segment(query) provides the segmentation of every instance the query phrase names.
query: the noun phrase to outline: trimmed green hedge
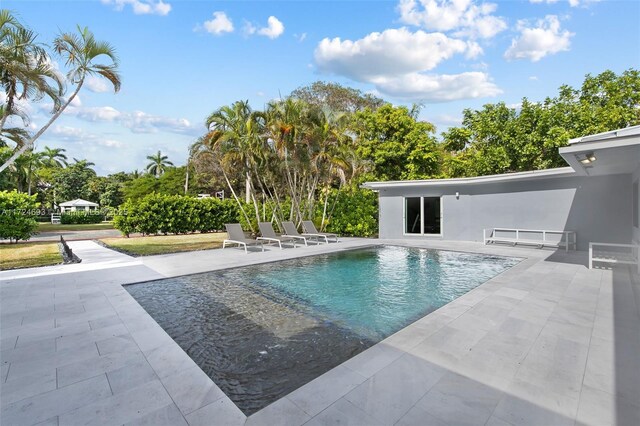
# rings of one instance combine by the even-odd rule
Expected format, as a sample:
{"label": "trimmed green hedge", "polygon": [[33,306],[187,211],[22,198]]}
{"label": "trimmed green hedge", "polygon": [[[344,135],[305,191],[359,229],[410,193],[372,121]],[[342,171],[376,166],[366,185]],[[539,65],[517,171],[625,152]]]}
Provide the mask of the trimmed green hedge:
{"label": "trimmed green hedge", "polygon": [[77,211],[75,212],[66,212],[61,214],[60,218],[61,224],[92,224],[101,223],[104,219],[104,215],[100,212],[95,212]]}
{"label": "trimmed green hedge", "polygon": [[[338,234],[342,236],[369,237],[378,235],[378,198],[376,193],[370,190],[357,188],[353,189],[346,188],[339,192],[335,189],[331,191],[329,202],[329,209],[334,208],[326,226],[326,231]],[[321,205],[319,205],[316,214],[316,225],[321,224],[322,214]],[[331,205],[335,201],[335,207]]]}
{"label": "trimmed green hedge", "polygon": [[10,192],[8,191],[0,191],[0,239],[8,239],[12,242],[20,240],[28,240],[33,235],[37,234],[38,225],[34,217],[39,215],[38,204],[36,200],[36,195],[31,196],[15,191]]}
{"label": "trimmed green hedge", "polygon": [[238,208],[233,200],[220,200],[216,198],[209,198],[199,199],[186,196],[172,195],[164,195],[152,193],[137,201],[129,200],[123,204],[113,218],[114,227],[128,237],[131,233],[154,234],[176,234],[196,232],[208,232],[224,230],[224,224],[238,222]]}

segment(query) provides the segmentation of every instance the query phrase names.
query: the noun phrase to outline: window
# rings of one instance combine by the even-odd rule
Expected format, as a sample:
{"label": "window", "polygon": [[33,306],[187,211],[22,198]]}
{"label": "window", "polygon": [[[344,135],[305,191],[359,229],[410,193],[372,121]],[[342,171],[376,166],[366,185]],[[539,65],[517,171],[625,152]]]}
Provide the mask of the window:
{"label": "window", "polygon": [[633,183],[632,196],[632,208],[633,226],[639,229],[640,225],[640,194],[639,181],[637,180]]}
{"label": "window", "polygon": [[441,235],[441,201],[440,197],[407,197],[405,200],[405,234],[430,235]]}

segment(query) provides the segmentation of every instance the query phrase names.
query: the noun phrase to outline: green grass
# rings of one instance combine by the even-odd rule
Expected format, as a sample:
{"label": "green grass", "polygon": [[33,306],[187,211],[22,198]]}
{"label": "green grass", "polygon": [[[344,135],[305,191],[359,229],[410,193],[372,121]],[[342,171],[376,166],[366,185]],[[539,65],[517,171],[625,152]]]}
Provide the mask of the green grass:
{"label": "green grass", "polygon": [[113,229],[113,222],[103,222],[95,224],[75,224],[77,225],[64,224],[39,223],[38,230],[40,232],[72,231],[79,231],[100,230]]}
{"label": "green grass", "polygon": [[6,243],[0,244],[0,270],[4,270],[21,268],[36,267],[60,264],[63,260],[56,242],[21,242],[17,244],[10,244]]}
{"label": "green grass", "polygon": [[152,236],[121,238],[106,238],[98,240],[107,246],[131,255],[140,256],[174,253],[218,248],[222,246],[222,241],[227,237],[227,233],[207,233],[203,234],[174,235],[160,236]]}

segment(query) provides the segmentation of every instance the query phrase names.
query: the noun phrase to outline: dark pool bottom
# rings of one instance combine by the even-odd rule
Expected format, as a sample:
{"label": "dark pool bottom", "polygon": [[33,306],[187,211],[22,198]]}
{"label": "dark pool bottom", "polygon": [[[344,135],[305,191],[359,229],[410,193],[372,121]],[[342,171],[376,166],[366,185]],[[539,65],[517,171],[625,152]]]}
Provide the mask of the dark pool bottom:
{"label": "dark pool bottom", "polygon": [[324,373],[376,343],[358,335],[319,316],[311,316],[294,300],[282,295],[275,301],[273,295],[266,295],[249,283],[241,286],[221,280],[212,282],[201,276],[189,276],[191,283],[185,284],[181,279],[157,281],[150,285],[145,284],[126,286],[127,289],[159,324],[246,415],[250,415]]}
{"label": "dark pool bottom", "polygon": [[517,263],[519,259],[442,251],[385,246],[348,251],[143,283],[126,286],[129,292],[245,414],[250,415],[331,369],[407,325],[449,302]]}

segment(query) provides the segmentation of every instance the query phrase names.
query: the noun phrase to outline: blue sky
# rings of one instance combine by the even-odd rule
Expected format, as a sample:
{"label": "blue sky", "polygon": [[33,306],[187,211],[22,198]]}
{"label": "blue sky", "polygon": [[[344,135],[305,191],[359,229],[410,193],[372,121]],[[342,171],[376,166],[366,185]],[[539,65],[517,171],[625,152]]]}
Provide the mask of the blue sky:
{"label": "blue sky", "polygon": [[[42,136],[36,146],[65,147],[69,156],[93,161],[99,174],[145,169],[145,157],[161,149],[177,165],[184,164],[188,145],[205,131],[204,120],[215,108],[246,98],[258,110],[271,100],[317,80],[334,81],[375,94],[395,104],[423,103],[421,118],[436,124],[439,132],[459,123],[464,109],[500,101],[516,106],[524,96],[534,101],[555,95],[560,84],[580,85],[586,73],[597,74],[609,68],[618,73],[630,68],[640,68],[640,1],[547,0],[519,0],[484,2],[469,0],[321,1],[235,1],[141,0],[19,1],[4,0],[1,6],[15,12],[23,22],[40,34],[40,41],[50,43],[60,31],[73,31],[77,25],[88,26],[99,39],[109,41],[118,52],[123,83],[118,95],[105,90],[105,84],[93,79],[81,92],[79,101]],[[31,108],[34,126],[40,126],[48,119],[46,105],[36,105]]]}

